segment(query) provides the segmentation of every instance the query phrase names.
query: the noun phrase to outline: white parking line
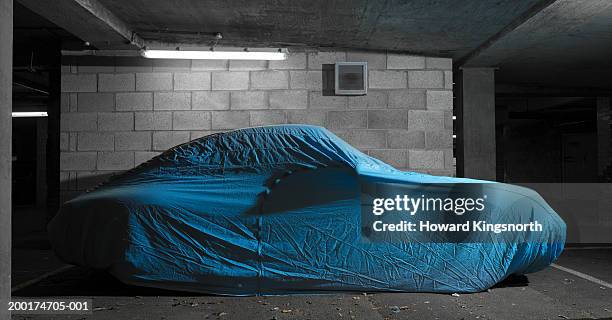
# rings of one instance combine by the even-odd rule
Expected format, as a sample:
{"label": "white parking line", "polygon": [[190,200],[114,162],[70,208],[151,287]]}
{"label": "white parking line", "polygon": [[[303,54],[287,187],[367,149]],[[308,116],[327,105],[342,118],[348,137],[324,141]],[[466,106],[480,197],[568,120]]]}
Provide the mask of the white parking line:
{"label": "white parking line", "polygon": [[30,280],[24,282],[19,284],[12,287],[11,290],[12,293],[29,286],[41,281],[47,278],[67,270],[74,267],[73,265],[66,265],[54,270],[46,273],[40,276]]}
{"label": "white parking line", "polygon": [[612,289],[612,284],[609,283],[578,271],[558,265],[553,263],[554,264],[551,264],[552,267],[571,274],[586,280],[590,281],[599,285],[607,288]]}

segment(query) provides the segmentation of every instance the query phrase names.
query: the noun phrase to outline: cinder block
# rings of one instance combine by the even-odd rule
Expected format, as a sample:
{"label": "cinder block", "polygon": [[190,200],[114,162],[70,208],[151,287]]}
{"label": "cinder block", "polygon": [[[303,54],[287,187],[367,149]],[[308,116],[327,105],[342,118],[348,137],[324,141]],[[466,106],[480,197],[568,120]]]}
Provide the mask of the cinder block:
{"label": "cinder block", "polygon": [[276,110],[274,111],[251,111],[250,116],[251,126],[260,126],[267,125],[282,124],[286,123],[286,116],[285,111]]}
{"label": "cinder block", "polygon": [[452,71],[444,71],[445,90],[446,89],[453,89],[453,75]]}
{"label": "cinder block", "polygon": [[152,136],[150,132],[143,131],[141,132],[119,132],[115,133],[115,150],[119,151],[140,150],[151,150],[152,146]]}
{"label": "cinder block", "polygon": [[401,129],[406,128],[407,122],[407,110],[368,110],[368,128],[373,129]]}
{"label": "cinder block", "polygon": [[60,151],[68,151],[69,149],[69,133],[65,132],[61,132],[60,135]]}
{"label": "cinder block", "polygon": [[283,90],[279,91],[269,91],[269,103],[271,109],[306,109],[308,104],[308,92],[304,90]]}
{"label": "cinder block", "polygon": [[264,109],[268,109],[268,101],[267,97],[266,92],[262,91],[235,91],[231,93],[231,110],[241,110]]}
{"label": "cinder block", "polygon": [[268,61],[264,60],[229,60],[229,71],[244,71],[263,70],[267,69],[268,65]]}
{"label": "cinder block", "polygon": [[60,116],[60,130],[65,132],[66,131],[95,131],[97,128],[97,113],[62,113]]}
{"label": "cinder block", "polygon": [[387,137],[387,147],[394,149],[425,149],[425,133],[422,131],[396,130],[389,130]]}
{"label": "cinder block", "polygon": [[[289,87],[292,89],[306,89],[306,76],[307,72],[305,71],[290,71],[289,74],[289,83],[290,81]],[[321,90],[323,89],[318,89]]]}
{"label": "cinder block", "polygon": [[134,152],[124,151],[119,152],[99,152],[97,162],[97,170],[126,170],[130,169],[134,167]]}
{"label": "cinder block", "polygon": [[298,52],[294,53],[287,53],[287,60],[275,60],[269,61],[269,69],[274,69],[278,70],[285,69],[306,69],[306,53],[302,52]]}
{"label": "cinder block", "polygon": [[425,90],[394,90],[389,92],[389,108],[421,109],[426,109],[426,95]]}
{"label": "cinder block", "polygon": [[191,140],[199,139],[200,138],[214,134],[219,132],[223,132],[223,130],[205,130],[203,131],[192,131],[190,132],[190,136]]}
{"label": "cinder block", "polygon": [[186,71],[190,70],[191,64],[191,60],[179,59],[153,59],[153,72],[162,72],[166,71],[169,72]]}
{"label": "cinder block", "polygon": [[339,62],[346,61],[346,53],[342,51],[328,51],[326,52],[320,52],[308,53],[308,69],[315,70],[322,70],[322,64],[333,64]]}
{"label": "cinder block", "polygon": [[408,88],[444,88],[444,75],[442,71],[408,71]]}
{"label": "cinder block", "polygon": [[452,148],[443,149],[444,155],[444,165],[446,169],[450,169],[454,172],[450,175],[454,176],[455,174],[456,164],[456,160],[454,157],[453,152],[453,148],[451,147]]}
{"label": "cinder block", "polygon": [[396,168],[407,168],[407,150],[388,149],[386,150],[370,150],[369,155],[382,161]]}
{"label": "cinder block", "polygon": [[444,129],[444,115],[442,111],[416,110],[408,110],[408,129],[411,130],[438,131]]}
{"label": "cinder block", "polygon": [[126,73],[122,74],[98,74],[98,91],[103,92],[118,92],[135,91],[135,75],[132,73]]}
{"label": "cinder block", "polygon": [[444,169],[444,156],[443,151],[425,150],[408,150],[408,162],[410,168],[425,169]]}
{"label": "cinder block", "polygon": [[427,57],[426,60],[426,68],[429,69],[435,69],[452,70],[452,59],[448,58]]}
{"label": "cinder block", "polygon": [[288,71],[258,71],[256,72],[251,72],[251,88],[256,89],[287,89],[289,85]]}
{"label": "cinder block", "polygon": [[94,170],[96,167],[96,152],[60,152],[60,170],[64,171],[75,170]]}
{"label": "cinder block", "polygon": [[160,152],[146,151],[137,151],[134,153],[135,161],[135,166],[137,166],[148,161],[157,156],[161,153]]}
{"label": "cinder block", "polygon": [[427,90],[427,109],[432,110],[452,110],[453,104],[453,91],[439,91]]}
{"label": "cinder block", "polygon": [[69,151],[76,151],[77,149],[77,140],[78,132],[70,132],[69,135]]}
{"label": "cinder block", "polygon": [[399,89],[407,87],[406,74],[404,71],[387,71],[371,70],[368,72],[369,76],[369,88],[378,89]]}
{"label": "cinder block", "polygon": [[172,130],[172,116],[171,112],[135,112],[135,130]]}
{"label": "cinder block", "polygon": [[211,71],[228,70],[228,60],[192,60],[192,63],[191,70],[196,71]]}
{"label": "cinder block", "polygon": [[71,93],[69,94],[68,94],[70,98],[69,100],[70,111],[68,112],[77,112],[78,110],[78,93]]}
{"label": "cinder block", "polygon": [[79,93],[77,99],[77,110],[80,112],[95,112],[114,111],[115,100],[113,93]]}
{"label": "cinder block", "polygon": [[305,89],[321,91],[322,89],[322,71],[290,71],[290,87],[293,89]]}
{"label": "cinder block", "polygon": [[334,130],[334,134],[335,133],[341,138],[353,146],[361,150],[366,149],[380,149],[385,148],[386,144],[386,130],[378,130],[350,129],[348,130]]}
{"label": "cinder block", "polygon": [[173,130],[206,130],[211,128],[211,117],[210,112],[206,111],[183,111],[179,112],[173,112]]}
{"label": "cinder block", "polygon": [[219,129],[235,129],[239,128],[248,127],[250,122],[250,117],[248,111],[216,111],[212,113],[212,129],[216,130]]}
{"label": "cinder block", "polygon": [[69,96],[69,104],[70,112],[77,112],[78,110],[78,94],[76,93],[70,93]]}
{"label": "cinder block", "polygon": [[444,128],[452,131],[453,127],[453,121],[452,116],[453,118],[452,110],[446,110],[448,111],[444,111]]}
{"label": "cinder block", "polygon": [[294,111],[287,111],[288,123],[293,124],[308,124],[312,125],[325,126],[326,115],[327,111],[317,110],[296,110]]}
{"label": "cinder block", "polygon": [[357,62],[367,62],[368,70],[382,70],[386,69],[386,63],[387,57],[385,53],[374,52],[360,51],[347,51],[347,57],[346,61]]}
{"label": "cinder block", "polygon": [[79,132],[77,140],[77,151],[114,151],[114,137],[112,133],[88,132]]}
{"label": "cinder block", "polygon": [[70,94],[68,93],[61,93],[60,96],[60,109],[61,113],[65,113],[70,112]]}
{"label": "cinder block", "polygon": [[369,90],[366,96],[348,96],[348,104],[349,108],[354,109],[379,109],[386,108],[388,104],[388,95],[386,91],[378,90]]}
{"label": "cinder block", "polygon": [[61,74],[61,92],[97,92],[97,74]]}
{"label": "cinder block", "polygon": [[187,131],[160,131],[156,132],[153,132],[153,150],[158,151],[164,151],[169,149],[173,147],[184,143],[189,141],[190,137],[190,133]]}
{"label": "cinder block", "polygon": [[426,142],[426,149],[436,149],[451,148],[453,147],[452,138],[453,131],[445,130],[443,131],[429,131],[425,132]]}
{"label": "cinder block", "polygon": [[327,127],[336,129],[340,128],[366,128],[367,124],[367,111],[331,111],[328,114],[327,123]]}
{"label": "cinder block", "polygon": [[401,54],[387,54],[387,69],[421,69],[425,68],[425,58],[420,56],[416,56]]}
{"label": "cinder block", "polygon": [[172,83],[173,81],[171,73],[136,73],[136,91],[165,91],[172,90]]}
{"label": "cinder block", "polygon": [[247,90],[249,87],[249,72],[212,72],[212,90]]}
{"label": "cinder block", "polygon": [[230,92],[224,91],[197,91],[192,93],[192,110],[226,110],[230,108]]}
{"label": "cinder block", "polygon": [[174,73],[174,90],[211,90],[211,74],[208,72],[194,72],[190,73]]}
{"label": "cinder block", "polygon": [[115,68],[116,72],[151,72],[152,70],[153,60],[142,57],[115,57]]}
{"label": "cinder block", "polygon": [[116,93],[116,107],[117,111],[129,111],[148,110],[152,110],[153,106],[153,94],[149,92],[132,92],[128,93]]}
{"label": "cinder block", "polygon": [[191,92],[154,92],[154,110],[191,110]]}
{"label": "cinder block", "polygon": [[130,131],[134,130],[134,118],[133,113],[129,112],[123,112],[119,113],[98,113],[98,131]]}
{"label": "cinder block", "polygon": [[346,96],[323,96],[321,92],[314,91],[309,93],[310,99],[310,108],[319,109],[347,109],[347,102],[348,101]]}

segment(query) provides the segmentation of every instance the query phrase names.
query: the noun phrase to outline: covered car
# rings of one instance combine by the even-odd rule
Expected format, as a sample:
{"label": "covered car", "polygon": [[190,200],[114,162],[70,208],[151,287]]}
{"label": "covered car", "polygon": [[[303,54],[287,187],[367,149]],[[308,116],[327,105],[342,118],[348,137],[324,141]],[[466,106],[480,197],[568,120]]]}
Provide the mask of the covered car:
{"label": "covered car", "polygon": [[69,263],[106,270],[125,283],[160,288],[226,295],[258,295],[342,291],[471,292],[485,290],[511,275],[529,273],[545,268],[561,254],[565,239],[565,224],[537,193],[526,188],[491,182],[498,195],[494,204],[506,221],[524,221],[535,218],[544,223],[544,230],[505,237],[502,241],[422,239],[403,236],[388,241],[374,240],[367,238],[368,228],[363,221],[364,199],[368,199],[366,185],[381,183],[417,188],[434,184],[453,185],[485,182],[473,180],[400,171],[357,150],[324,128],[304,125],[284,125],[249,128],[206,136],[175,147],[129,171],[65,203],[49,225],[48,229],[52,245],[59,257]]}

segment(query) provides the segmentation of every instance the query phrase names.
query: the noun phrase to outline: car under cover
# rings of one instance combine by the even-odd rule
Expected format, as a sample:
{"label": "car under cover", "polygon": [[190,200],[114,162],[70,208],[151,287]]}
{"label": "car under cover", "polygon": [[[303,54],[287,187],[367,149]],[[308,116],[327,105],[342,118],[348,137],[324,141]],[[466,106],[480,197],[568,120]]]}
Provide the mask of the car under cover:
{"label": "car under cover", "polygon": [[493,182],[505,195],[496,205],[502,208],[521,202],[520,208],[512,207],[511,218],[520,221],[536,217],[545,224],[543,232],[528,232],[521,238],[499,242],[364,241],[361,226],[361,184],[374,181],[411,185],[482,183],[483,181],[400,171],[357,150],[324,128],[304,125],[284,125],[249,128],[206,136],[175,147],[140,165],[65,203],[48,226],[52,246],[60,258],[71,264],[106,270],[125,283],[167,289],[226,295],[263,295],[344,291],[475,292],[485,290],[514,274],[523,274],[541,270],[557,259],[564,247],[566,225],[537,193],[529,189]]}

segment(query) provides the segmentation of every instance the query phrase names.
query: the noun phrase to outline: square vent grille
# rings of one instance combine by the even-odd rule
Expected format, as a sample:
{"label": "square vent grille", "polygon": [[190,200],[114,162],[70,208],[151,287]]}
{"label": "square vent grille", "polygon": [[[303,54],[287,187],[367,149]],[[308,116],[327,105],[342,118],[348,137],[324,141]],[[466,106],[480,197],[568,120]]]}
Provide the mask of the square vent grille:
{"label": "square vent grille", "polygon": [[367,76],[367,62],[339,62],[335,64],[335,95],[363,95],[367,94],[367,85],[368,81]]}

